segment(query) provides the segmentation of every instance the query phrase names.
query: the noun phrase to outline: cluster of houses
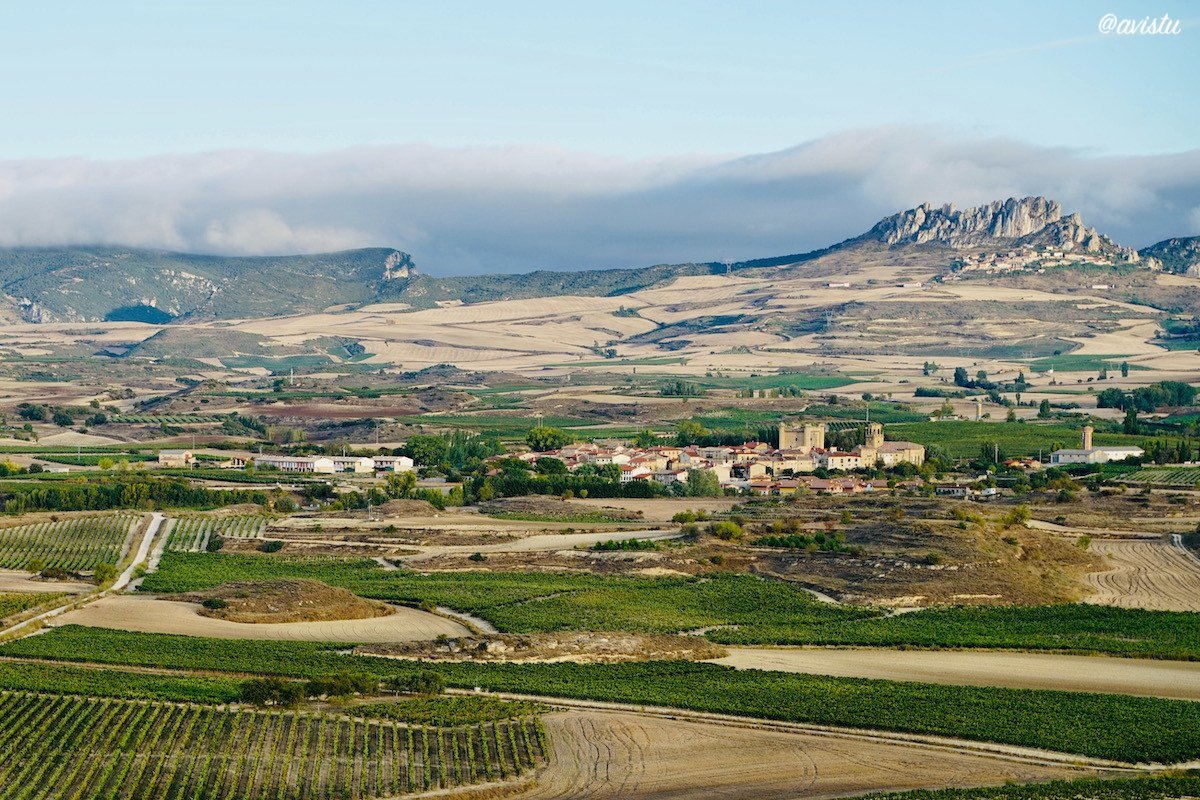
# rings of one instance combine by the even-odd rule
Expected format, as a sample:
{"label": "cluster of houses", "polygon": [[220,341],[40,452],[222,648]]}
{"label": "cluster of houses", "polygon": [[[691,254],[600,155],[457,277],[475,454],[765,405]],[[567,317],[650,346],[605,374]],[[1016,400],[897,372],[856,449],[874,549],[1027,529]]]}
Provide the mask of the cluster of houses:
{"label": "cluster of houses", "polygon": [[658,446],[643,448],[578,443],[547,453],[527,453],[520,457],[530,461],[547,456],[562,460],[571,473],[586,464],[602,467],[612,465],[618,467],[621,483],[644,479],[667,485],[686,481],[692,470],[713,473],[721,486],[762,494],[790,494],[803,489],[836,493],[854,493],[886,488],[886,481],[869,481],[857,477],[819,478],[810,474],[818,470],[845,471],[878,466],[893,467],[905,462],[919,467],[925,460],[925,448],[916,442],[884,441],[883,426],[877,423],[868,424],[865,442],[849,451],[826,446],[826,425],[809,423],[799,426],[781,425],[779,447],[760,442],[749,442],[736,446]]}
{"label": "cluster of houses", "polygon": [[1072,241],[1061,247],[1022,248],[1003,252],[991,253],[968,254],[961,257],[955,272],[960,273],[975,271],[994,273],[1021,271],[1028,269],[1035,269],[1040,272],[1049,267],[1083,264],[1102,266],[1111,266],[1115,263],[1113,258],[1086,250],[1074,251]]}

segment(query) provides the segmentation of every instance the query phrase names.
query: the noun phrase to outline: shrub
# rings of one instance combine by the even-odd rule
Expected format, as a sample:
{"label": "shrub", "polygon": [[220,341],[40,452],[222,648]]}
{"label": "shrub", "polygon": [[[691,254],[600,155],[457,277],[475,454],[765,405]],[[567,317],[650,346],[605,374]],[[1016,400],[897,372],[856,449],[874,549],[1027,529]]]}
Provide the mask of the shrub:
{"label": "shrub", "polygon": [[731,541],[741,539],[743,532],[741,526],[732,521],[721,521],[710,526],[710,532],[718,538],[727,541]]}
{"label": "shrub", "polygon": [[223,547],[225,543],[224,537],[215,533],[211,535],[211,536],[206,545],[206,551],[212,553],[220,551]]}
{"label": "shrub", "polygon": [[924,558],[924,563],[932,566],[941,564],[944,559],[942,554],[935,551],[930,551]]}
{"label": "shrub", "polygon": [[284,542],[279,540],[268,540],[261,544],[258,549],[263,552],[268,553],[272,553],[280,551],[284,547]]}
{"label": "shrub", "polygon": [[228,602],[220,598],[206,598],[202,603],[203,607],[210,610],[220,610],[228,607]]}
{"label": "shrub", "polygon": [[398,692],[425,695],[435,695],[440,694],[446,689],[446,679],[441,673],[427,670],[410,674],[394,676],[384,681],[387,688]]}
{"label": "shrub", "polygon": [[488,559],[480,552],[476,552],[467,558],[472,562],[481,563],[486,561]]}

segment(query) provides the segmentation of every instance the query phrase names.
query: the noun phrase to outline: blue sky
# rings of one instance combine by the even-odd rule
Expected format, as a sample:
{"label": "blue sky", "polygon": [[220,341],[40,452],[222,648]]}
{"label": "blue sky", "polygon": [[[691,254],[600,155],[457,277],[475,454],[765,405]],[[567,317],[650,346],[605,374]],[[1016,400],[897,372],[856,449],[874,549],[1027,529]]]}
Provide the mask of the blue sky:
{"label": "blue sky", "polygon": [[[742,2],[563,3],[213,2],[201,3],[59,2],[0,6],[0,245],[121,244],[202,252],[289,253],[371,246],[398,246],[433,273],[623,266],[799,253],[859,234],[881,217],[925,201],[971,205],[1014,196],[1045,194],[1124,244],[1143,246],[1168,236],[1200,235],[1200,11],[1185,2],[854,3]],[[1098,21],[1110,11],[1125,19],[1168,13],[1183,20],[1179,36],[1103,36]]]}
{"label": "blue sky", "polygon": [[697,152],[738,154],[777,150],[844,129],[891,124],[936,124],[969,133],[1008,135],[1038,144],[1083,147],[1099,153],[1159,153],[1195,148],[1200,128],[1198,22],[1173,37],[1102,37],[1096,27],[1101,14],[1187,16],[1189,3],[977,3],[621,2],[593,3],[217,2],[200,3],[7,3],[0,26],[0,101],[7,124],[0,128],[0,154],[7,158],[78,155],[105,158],[244,147],[307,152],[365,144],[536,145],[624,156],[656,156]]}

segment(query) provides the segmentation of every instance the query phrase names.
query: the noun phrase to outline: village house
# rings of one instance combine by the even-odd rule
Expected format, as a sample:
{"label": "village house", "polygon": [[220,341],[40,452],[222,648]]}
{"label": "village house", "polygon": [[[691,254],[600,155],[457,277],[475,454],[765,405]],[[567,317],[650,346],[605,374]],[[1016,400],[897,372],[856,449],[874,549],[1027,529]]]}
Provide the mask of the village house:
{"label": "village house", "polygon": [[157,462],[160,467],[169,468],[184,468],[192,466],[197,462],[193,452],[189,450],[159,450]]}

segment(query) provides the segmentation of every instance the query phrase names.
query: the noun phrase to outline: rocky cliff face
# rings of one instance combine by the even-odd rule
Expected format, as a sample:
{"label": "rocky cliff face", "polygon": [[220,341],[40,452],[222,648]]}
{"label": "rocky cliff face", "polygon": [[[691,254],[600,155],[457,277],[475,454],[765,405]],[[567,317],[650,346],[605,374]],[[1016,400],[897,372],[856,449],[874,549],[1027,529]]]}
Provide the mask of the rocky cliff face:
{"label": "rocky cliff face", "polygon": [[1011,198],[981,206],[959,210],[952,204],[934,208],[929,202],[882,220],[861,238],[881,242],[889,246],[937,243],[956,248],[975,248],[1021,246],[1045,246],[1110,255],[1132,262],[1139,261],[1137,251],[1117,245],[1094,229],[1086,227],[1078,213],[1063,217],[1060,203],[1041,197],[1027,197],[1023,199]]}

